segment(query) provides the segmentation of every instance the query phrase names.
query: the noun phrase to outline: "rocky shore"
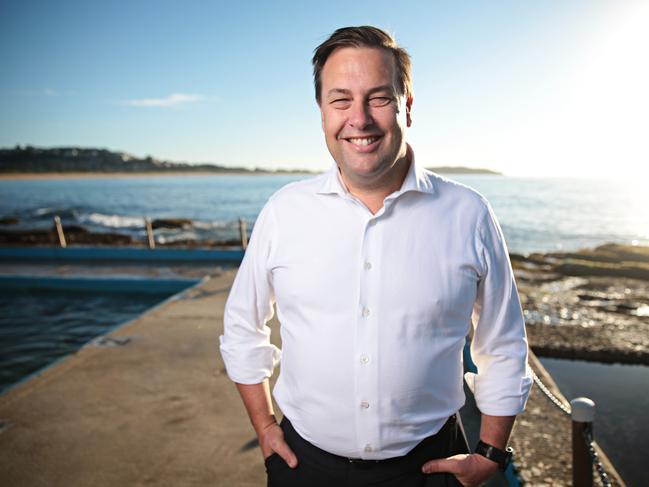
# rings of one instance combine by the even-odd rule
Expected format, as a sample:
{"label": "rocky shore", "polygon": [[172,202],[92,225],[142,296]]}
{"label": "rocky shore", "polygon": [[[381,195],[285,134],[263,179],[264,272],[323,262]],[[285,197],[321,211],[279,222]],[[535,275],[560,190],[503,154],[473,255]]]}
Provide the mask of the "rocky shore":
{"label": "rocky shore", "polygon": [[533,254],[529,256],[511,255],[516,276],[527,325],[530,346],[538,356],[649,365],[649,248],[614,244],[606,244],[593,249],[588,249],[572,253]]}
{"label": "rocky shore", "polygon": [[[147,246],[146,236],[142,239],[137,239],[127,234],[116,232],[92,232],[80,225],[62,225],[67,245],[114,246]],[[37,230],[29,229],[24,230],[10,228],[18,222],[16,219],[4,218],[0,220],[0,246],[59,246],[58,235],[53,225],[50,229],[41,229]],[[184,239],[168,242],[157,241],[156,245],[166,247],[187,247],[191,248],[208,247],[224,247],[240,245],[240,240],[236,239],[206,240]],[[191,227],[192,221],[188,219],[176,218],[169,219],[156,219],[152,221],[152,227],[154,231],[160,229],[181,229]]]}

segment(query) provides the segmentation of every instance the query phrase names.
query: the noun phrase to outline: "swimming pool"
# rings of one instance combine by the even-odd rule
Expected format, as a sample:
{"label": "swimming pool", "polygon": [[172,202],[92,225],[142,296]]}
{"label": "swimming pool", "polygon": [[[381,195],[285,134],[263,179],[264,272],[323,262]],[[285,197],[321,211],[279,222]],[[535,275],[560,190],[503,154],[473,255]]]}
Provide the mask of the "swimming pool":
{"label": "swimming pool", "polygon": [[83,292],[64,290],[37,291],[33,290],[5,290],[0,295],[0,393],[39,370],[76,351],[93,338],[106,333],[117,326],[132,319],[172,295],[174,293],[128,292]]}
{"label": "swimming pool", "polygon": [[581,396],[590,397],[597,405],[594,427],[595,438],[628,485],[642,485],[646,478],[646,451],[644,447],[644,440],[649,434],[649,424],[646,420],[646,412],[649,407],[649,399],[645,392],[649,379],[649,367],[640,365],[605,364],[585,361],[548,358],[539,358],[568,400]]}

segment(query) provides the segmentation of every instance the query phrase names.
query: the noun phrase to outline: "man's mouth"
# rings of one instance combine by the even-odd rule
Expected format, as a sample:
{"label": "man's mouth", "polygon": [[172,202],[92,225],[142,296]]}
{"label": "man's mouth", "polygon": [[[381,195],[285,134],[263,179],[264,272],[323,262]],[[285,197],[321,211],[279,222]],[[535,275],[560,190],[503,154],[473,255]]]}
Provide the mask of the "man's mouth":
{"label": "man's mouth", "polygon": [[357,146],[365,147],[370,145],[377,141],[381,137],[377,136],[371,136],[367,137],[362,137],[346,138],[347,141]]}

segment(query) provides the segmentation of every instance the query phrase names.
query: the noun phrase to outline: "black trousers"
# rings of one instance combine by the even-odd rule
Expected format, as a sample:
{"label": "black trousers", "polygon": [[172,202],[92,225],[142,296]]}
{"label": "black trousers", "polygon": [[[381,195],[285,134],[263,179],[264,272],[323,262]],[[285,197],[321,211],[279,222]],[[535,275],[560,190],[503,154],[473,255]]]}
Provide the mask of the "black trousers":
{"label": "black trousers", "polygon": [[274,453],[266,459],[265,463],[269,487],[431,487],[462,486],[452,474],[423,474],[420,469],[426,461],[456,454],[469,452],[465,436],[458,416],[453,414],[438,433],[423,440],[406,455],[379,461],[368,461],[358,462],[326,452],[303,439],[294,429],[288,419],[284,417],[280,424],[286,441],[298,458],[298,466],[292,470],[280,456]]}

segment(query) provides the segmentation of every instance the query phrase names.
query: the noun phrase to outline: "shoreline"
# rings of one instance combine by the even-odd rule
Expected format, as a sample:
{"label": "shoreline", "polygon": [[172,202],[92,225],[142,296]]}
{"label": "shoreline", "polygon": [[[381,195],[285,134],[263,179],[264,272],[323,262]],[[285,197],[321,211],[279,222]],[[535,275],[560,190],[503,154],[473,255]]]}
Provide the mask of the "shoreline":
{"label": "shoreline", "polygon": [[316,172],[304,172],[300,171],[296,172],[248,172],[244,171],[222,172],[200,171],[153,171],[149,172],[143,171],[141,172],[62,172],[40,173],[0,173],[0,180],[24,180],[47,179],[91,179],[95,178],[104,179],[118,178],[120,179],[132,177],[137,178],[166,176],[164,177],[209,176],[306,176],[318,174]]}

